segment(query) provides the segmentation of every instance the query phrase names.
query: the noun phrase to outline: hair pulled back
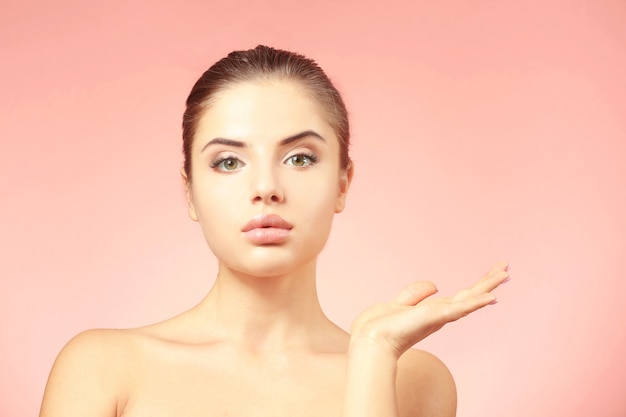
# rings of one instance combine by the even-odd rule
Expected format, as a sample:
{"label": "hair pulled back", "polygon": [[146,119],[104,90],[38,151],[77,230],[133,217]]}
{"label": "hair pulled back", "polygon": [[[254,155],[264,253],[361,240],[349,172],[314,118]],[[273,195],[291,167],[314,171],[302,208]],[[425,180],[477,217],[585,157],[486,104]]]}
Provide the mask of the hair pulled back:
{"label": "hair pulled back", "polygon": [[340,165],[346,169],[350,163],[349,152],[350,137],[347,110],[339,92],[318,64],[314,61],[296,53],[260,45],[253,49],[232,52],[211,66],[197,81],[188,96],[182,124],[183,136],[184,169],[188,179],[191,180],[191,148],[198,124],[205,109],[209,107],[214,96],[235,83],[274,79],[297,81],[321,107],[326,113],[328,120],[338,139],[340,147]]}

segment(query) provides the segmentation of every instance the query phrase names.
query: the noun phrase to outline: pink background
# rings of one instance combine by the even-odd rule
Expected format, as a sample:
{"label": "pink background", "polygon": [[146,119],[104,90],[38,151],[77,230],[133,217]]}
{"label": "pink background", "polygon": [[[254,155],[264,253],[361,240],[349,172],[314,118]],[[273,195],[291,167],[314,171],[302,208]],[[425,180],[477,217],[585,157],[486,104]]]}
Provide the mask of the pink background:
{"label": "pink background", "polygon": [[325,309],[344,329],[367,304],[388,298],[409,281],[433,279],[445,295],[477,279],[494,260],[510,260],[514,280],[498,291],[499,303],[442,330],[419,345],[443,358],[455,375],[459,393],[459,416],[626,416],[626,324],[624,265],[626,246],[626,5],[623,1],[486,1],[358,2],[277,0],[242,2],[170,1],[3,1],[0,7],[0,247],[0,416],[36,415],[52,360],[70,337],[87,328],[136,326],[161,320],[194,305],[210,287],[216,266],[196,224],[188,221],[180,178],[180,122],[185,96],[202,70],[229,51],[264,43],[298,51],[317,59],[344,93],[351,115],[357,172],[346,212],[336,219],[333,235],[320,261],[319,289]]}

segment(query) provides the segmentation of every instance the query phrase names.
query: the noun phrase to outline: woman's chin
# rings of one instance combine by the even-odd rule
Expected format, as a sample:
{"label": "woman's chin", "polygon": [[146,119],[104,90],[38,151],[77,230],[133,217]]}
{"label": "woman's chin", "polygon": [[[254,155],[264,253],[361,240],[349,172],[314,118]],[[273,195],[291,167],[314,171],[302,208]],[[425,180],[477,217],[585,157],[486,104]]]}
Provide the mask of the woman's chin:
{"label": "woman's chin", "polygon": [[244,257],[240,252],[236,254],[222,253],[214,253],[219,260],[221,270],[223,269],[230,270],[234,275],[264,278],[278,278],[296,275],[301,276],[315,272],[315,263],[318,251],[311,245],[304,250],[288,246],[271,246],[258,246],[247,252]]}
{"label": "woman's chin", "polygon": [[285,278],[289,276],[302,276],[315,271],[315,261],[303,262],[297,262],[293,259],[289,260],[282,259],[266,259],[261,260],[257,259],[248,259],[245,264],[238,263],[229,265],[222,263],[223,267],[226,267],[234,275],[268,279],[271,278]]}

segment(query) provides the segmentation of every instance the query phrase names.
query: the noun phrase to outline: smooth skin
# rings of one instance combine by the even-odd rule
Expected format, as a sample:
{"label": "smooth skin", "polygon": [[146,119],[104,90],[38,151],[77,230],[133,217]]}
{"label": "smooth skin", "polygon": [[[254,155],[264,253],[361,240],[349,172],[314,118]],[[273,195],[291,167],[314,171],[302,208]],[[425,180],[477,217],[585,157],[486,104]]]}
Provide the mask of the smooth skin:
{"label": "smooth skin", "polygon": [[[50,374],[41,409],[41,417],[281,416],[318,417],[447,417],[456,415],[456,393],[453,379],[444,364],[431,354],[410,347],[447,324],[496,301],[492,291],[509,278],[507,263],[498,263],[476,284],[450,297],[437,298],[434,284],[420,281],[403,289],[393,300],[372,306],[354,320],[350,335],[331,322],[321,310],[315,287],[316,259],[328,239],[333,217],[344,209],[353,169],[339,167],[339,143],[322,110],[298,85],[288,81],[268,80],[233,85],[219,94],[202,116],[192,149],[192,178],[183,173],[191,219],[200,223],[208,244],[220,263],[215,285],[197,306],[172,319],[142,328],[122,330],[92,330],[76,336],[61,351]],[[277,214],[293,225],[286,241],[271,245],[253,243],[240,231],[246,223],[259,214]]]}

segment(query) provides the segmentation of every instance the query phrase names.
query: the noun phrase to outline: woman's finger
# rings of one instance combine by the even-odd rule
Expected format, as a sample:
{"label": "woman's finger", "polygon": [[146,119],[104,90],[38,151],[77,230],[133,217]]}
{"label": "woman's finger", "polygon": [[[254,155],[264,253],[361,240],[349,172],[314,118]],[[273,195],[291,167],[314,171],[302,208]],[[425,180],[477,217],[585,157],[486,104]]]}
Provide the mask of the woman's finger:
{"label": "woman's finger", "polygon": [[422,309],[422,312],[416,312],[416,314],[421,314],[429,317],[427,320],[438,323],[440,327],[449,322],[455,321],[477,310],[495,302],[497,297],[490,293],[483,293],[470,297],[465,297],[461,299],[443,298],[426,303],[422,306],[420,305],[416,310]]}
{"label": "woman's finger", "polygon": [[506,270],[507,263],[502,262],[499,267],[495,267],[491,269],[489,274],[482,278],[472,286],[459,292],[452,297],[455,300],[460,300],[482,294],[491,292],[496,288],[510,279],[510,275]]}
{"label": "woman's finger", "polygon": [[396,304],[406,306],[413,306],[430,296],[434,294],[438,291],[436,287],[432,282],[420,281],[408,285],[399,292],[393,300]]}
{"label": "woman's finger", "polygon": [[471,287],[476,293],[480,293],[489,292],[493,290],[503,283],[509,280],[510,276],[508,272],[503,270],[499,270],[485,277],[479,281]]}
{"label": "woman's finger", "polygon": [[509,267],[509,263],[505,261],[500,261],[493,264],[493,265],[488,272],[487,275],[490,275],[498,271],[507,271]]}
{"label": "woman's finger", "polygon": [[501,261],[503,262],[498,262],[493,265],[490,269],[478,282],[489,280],[494,274],[498,274],[504,272],[508,272],[509,267],[509,263],[505,262]]}

